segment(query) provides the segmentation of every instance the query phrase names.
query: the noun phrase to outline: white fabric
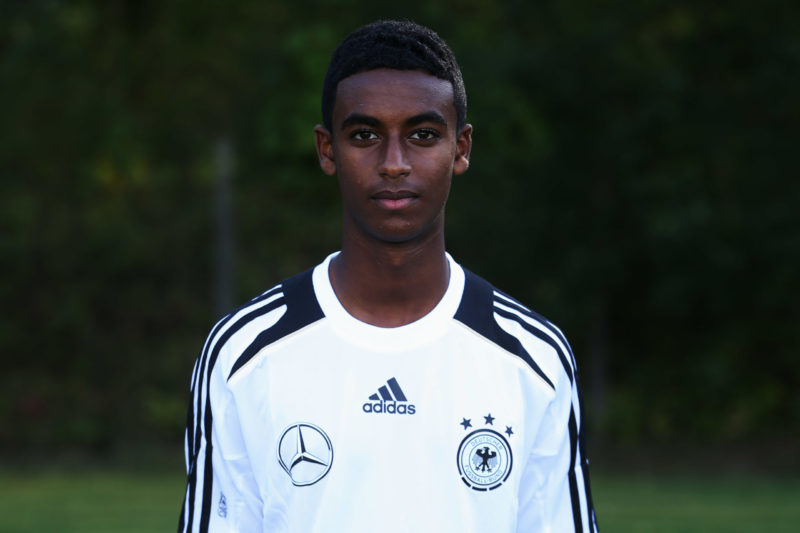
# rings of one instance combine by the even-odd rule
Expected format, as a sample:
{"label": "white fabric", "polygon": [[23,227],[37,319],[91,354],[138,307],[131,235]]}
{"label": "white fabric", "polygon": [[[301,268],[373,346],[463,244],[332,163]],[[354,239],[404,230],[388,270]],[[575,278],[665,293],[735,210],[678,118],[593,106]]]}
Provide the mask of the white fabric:
{"label": "white fabric", "polygon": [[[451,275],[447,292],[433,311],[412,324],[396,328],[380,328],[356,320],[341,306],[330,284],[328,269],[331,256],[313,270],[313,291],[324,316],[267,345],[230,376],[235,363],[261,332],[273,327],[287,313],[286,304],[253,319],[219,344],[224,328],[208,341],[204,357],[215,346],[220,352],[210,371],[209,388],[212,423],[211,441],[213,470],[207,530],[238,532],[517,532],[567,532],[576,528],[568,477],[571,455],[570,417],[580,414],[573,383],[555,348],[497,311],[488,314],[504,332],[517,340],[553,385],[548,384],[526,361],[483,336],[454,317],[464,294],[465,271],[448,255]],[[508,477],[488,490],[460,473],[458,451],[470,434],[478,429],[488,442],[486,451],[479,444],[467,460],[475,463],[495,449],[502,455],[500,434],[510,448],[510,469],[497,463],[493,468],[508,470]],[[328,463],[324,440],[314,427],[324,432],[333,448],[330,468],[319,481],[297,487],[278,460],[281,456],[289,464],[299,428],[314,455]],[[201,531],[203,501],[208,500],[203,455],[207,450],[203,408],[191,418],[188,432],[195,433],[200,422],[203,439],[190,451],[187,432],[187,464],[196,470],[196,485],[187,489],[186,514],[192,499],[192,531]],[[523,314],[507,297],[494,293],[495,309],[513,314],[550,337],[565,354],[571,368],[572,354],[552,325]],[[407,401],[393,401],[396,412],[402,404],[405,414],[370,412],[382,387],[395,397],[389,382],[393,377]],[[588,507],[580,456],[575,461],[583,531],[594,531],[593,514]],[[293,472],[303,482],[325,470],[324,466],[302,460]],[[205,398],[203,375],[193,385],[193,403]],[[236,312],[237,317],[276,301],[277,295]],[[489,462],[472,477],[489,475]],[[286,438],[282,456],[278,448],[284,431]]]}

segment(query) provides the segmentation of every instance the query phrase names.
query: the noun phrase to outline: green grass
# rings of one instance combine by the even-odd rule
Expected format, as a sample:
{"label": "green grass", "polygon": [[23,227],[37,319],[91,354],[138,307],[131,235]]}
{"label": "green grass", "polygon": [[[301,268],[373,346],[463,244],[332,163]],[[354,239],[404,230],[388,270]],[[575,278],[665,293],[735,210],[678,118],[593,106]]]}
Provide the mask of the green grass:
{"label": "green grass", "polygon": [[[593,476],[593,491],[601,528],[605,532],[670,533],[693,532],[703,533],[768,532],[775,533],[796,531],[800,518],[800,479],[782,479],[753,475],[742,476],[632,475],[600,475]],[[117,533],[175,531],[183,492],[183,476],[171,468],[161,472],[140,472],[92,467],[85,469],[0,469],[0,532],[11,533],[46,532]]]}
{"label": "green grass", "polygon": [[0,532],[7,533],[47,532],[60,533],[149,533],[176,530],[183,494],[183,478],[178,474],[139,473],[128,471],[120,472],[90,469],[87,473],[70,470],[40,471],[29,473],[0,471]]}
{"label": "green grass", "polygon": [[647,476],[597,476],[591,481],[601,531],[625,533],[717,533],[760,532],[777,533],[798,531],[800,520],[800,479],[780,479],[772,477],[751,475],[733,476],[725,474],[700,476],[675,475]]}

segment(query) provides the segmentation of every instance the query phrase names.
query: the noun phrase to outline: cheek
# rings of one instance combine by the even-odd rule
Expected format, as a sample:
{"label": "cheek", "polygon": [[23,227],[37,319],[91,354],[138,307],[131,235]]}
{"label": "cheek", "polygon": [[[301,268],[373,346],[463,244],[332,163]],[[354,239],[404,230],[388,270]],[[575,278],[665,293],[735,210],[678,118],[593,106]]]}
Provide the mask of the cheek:
{"label": "cheek", "polygon": [[436,180],[431,184],[431,188],[438,191],[446,197],[449,192],[452,180],[453,172],[453,166],[451,161],[440,161],[436,165],[429,168],[429,175]]}
{"label": "cheek", "polygon": [[367,188],[362,180],[344,170],[337,175],[340,192],[343,202],[350,209],[359,210],[362,203],[367,194],[366,190]]}
{"label": "cheek", "polygon": [[448,146],[447,148],[443,147],[434,154],[429,154],[427,158],[423,158],[423,164],[427,165],[428,170],[434,172],[438,175],[445,175],[449,177],[452,175],[455,159],[455,152]]}
{"label": "cheek", "polygon": [[367,182],[367,178],[370,172],[371,167],[368,160],[363,157],[357,157],[348,154],[348,157],[343,157],[337,160],[337,175],[341,184],[350,187],[355,187],[362,186]]}

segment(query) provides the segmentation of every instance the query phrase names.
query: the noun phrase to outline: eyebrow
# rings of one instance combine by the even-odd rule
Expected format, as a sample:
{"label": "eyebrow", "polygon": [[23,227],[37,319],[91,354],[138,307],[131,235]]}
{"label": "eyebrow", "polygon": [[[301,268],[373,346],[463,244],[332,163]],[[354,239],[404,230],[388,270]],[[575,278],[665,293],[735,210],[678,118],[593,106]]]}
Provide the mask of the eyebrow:
{"label": "eyebrow", "polygon": [[[352,113],[343,120],[341,127],[342,130],[354,125],[363,125],[375,128],[379,127],[383,124],[380,120],[372,116],[360,113]],[[444,116],[436,111],[428,111],[412,116],[405,120],[405,126],[414,126],[422,123],[429,122],[439,124],[443,126],[447,126],[447,122]]]}
{"label": "eyebrow", "polygon": [[428,111],[411,117],[405,121],[406,125],[411,126],[417,125],[426,122],[430,122],[439,124],[443,126],[447,126],[447,122],[444,116],[442,116],[439,112],[433,111]]}
{"label": "eyebrow", "polygon": [[342,123],[341,128],[343,130],[351,126],[356,125],[365,125],[371,127],[378,127],[382,124],[377,118],[367,115],[360,113],[352,113],[346,117]]}

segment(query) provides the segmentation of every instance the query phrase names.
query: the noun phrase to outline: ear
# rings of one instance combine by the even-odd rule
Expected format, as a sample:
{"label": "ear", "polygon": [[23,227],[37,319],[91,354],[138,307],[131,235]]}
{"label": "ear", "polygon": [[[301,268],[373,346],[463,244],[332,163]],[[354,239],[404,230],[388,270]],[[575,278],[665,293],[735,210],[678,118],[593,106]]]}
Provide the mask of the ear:
{"label": "ear", "polygon": [[321,125],[316,125],[314,129],[315,139],[315,144],[320,166],[324,173],[331,176],[335,175],[336,171],[336,166],[332,142],[332,135],[326,128]]}
{"label": "ear", "polygon": [[453,168],[454,175],[459,175],[464,173],[468,169],[472,145],[472,126],[466,123],[458,133],[456,141],[456,150]]}

